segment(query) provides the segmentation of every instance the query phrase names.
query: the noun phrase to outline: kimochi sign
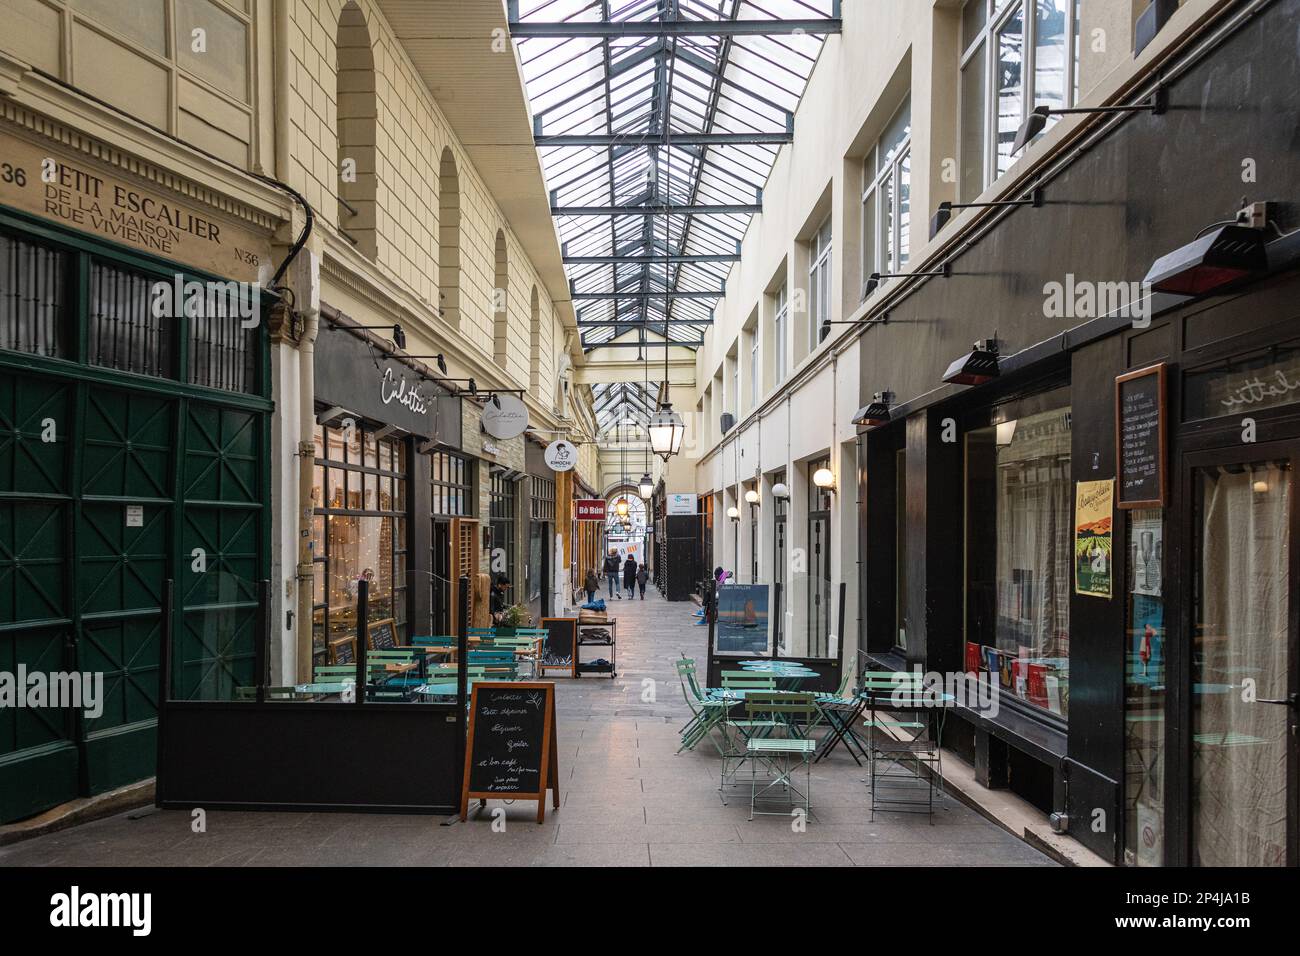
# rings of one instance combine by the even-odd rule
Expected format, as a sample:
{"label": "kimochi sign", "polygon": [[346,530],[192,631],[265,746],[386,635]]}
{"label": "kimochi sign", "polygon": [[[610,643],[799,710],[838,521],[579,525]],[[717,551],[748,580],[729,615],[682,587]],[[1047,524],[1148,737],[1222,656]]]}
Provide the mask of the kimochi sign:
{"label": "kimochi sign", "polygon": [[571,470],[576,466],[577,448],[573,443],[563,439],[559,439],[548,445],[544,452],[544,461],[548,467],[557,472],[566,472]]}

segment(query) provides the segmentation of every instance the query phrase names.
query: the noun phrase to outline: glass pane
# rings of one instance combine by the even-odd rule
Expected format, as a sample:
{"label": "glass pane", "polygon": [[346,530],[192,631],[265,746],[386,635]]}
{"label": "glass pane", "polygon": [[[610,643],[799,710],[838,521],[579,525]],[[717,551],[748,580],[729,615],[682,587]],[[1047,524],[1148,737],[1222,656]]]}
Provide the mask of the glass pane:
{"label": "glass pane", "polygon": [[133,0],[127,4],[119,0],[72,0],[73,9],[138,43],[143,47],[159,55],[165,55],[165,29],[164,0]]}
{"label": "glass pane", "polygon": [[1239,414],[1248,415],[1257,411],[1300,401],[1300,348],[1294,346],[1273,349],[1255,356],[1223,363],[1208,371],[1187,373],[1184,380],[1184,406],[1186,419],[1200,419]]}
{"label": "glass pane", "polygon": [[880,253],[881,272],[888,273],[896,271],[895,262],[894,228],[895,224],[895,207],[896,201],[894,176],[892,172],[881,181],[879,188],[880,205],[877,242]]}
{"label": "glass pane", "polygon": [[1291,466],[1286,460],[1197,471],[1195,478],[1199,531],[1191,678],[1193,710],[1192,772],[1193,864],[1204,866],[1259,866],[1286,864],[1288,707],[1264,702],[1285,699],[1289,691],[1289,591]]}
{"label": "glass pane", "polygon": [[[1067,63],[1069,48],[1067,44],[1067,10],[1069,0],[1035,0],[1035,62],[1034,105],[1046,105],[1054,109],[1065,108]],[[1049,125],[1055,119],[1050,117]]]}
{"label": "glass pane", "polygon": [[90,306],[88,354],[93,364],[124,371],[153,376],[171,377],[173,330],[178,324],[177,311],[171,308],[163,317],[155,316],[151,291],[157,282],[154,278],[96,263],[91,268]]}
{"label": "glass pane", "polygon": [[983,190],[985,183],[986,71],[987,43],[981,45],[962,70],[961,91],[961,133],[960,137],[961,169],[960,197],[964,201],[971,201]]}
{"label": "glass pane", "polygon": [[900,158],[898,169],[898,209],[897,214],[898,224],[897,267],[900,271],[908,264],[910,249],[910,178],[911,156],[910,149]]}
{"label": "glass pane", "polygon": [[224,92],[242,101],[248,101],[248,58],[247,25],[209,0],[176,0],[176,46],[178,64]]}
{"label": "glass pane", "polygon": [[1131,866],[1162,866],[1164,849],[1165,771],[1164,755],[1166,686],[1165,607],[1163,588],[1163,518],[1160,509],[1137,509],[1128,513],[1128,627],[1126,649],[1125,729],[1126,733],[1125,789],[1126,809],[1125,862]]}
{"label": "glass pane", "polygon": [[876,152],[877,158],[876,172],[879,172],[894,162],[904,142],[910,134],[910,95],[904,101],[900,109],[892,119],[881,137],[879,148]]}
{"label": "glass pane", "polygon": [[876,233],[878,226],[876,220],[876,213],[878,189],[873,189],[866,197],[863,202],[862,216],[863,227],[862,231],[863,241],[863,267],[864,279],[873,273],[881,271],[877,256]]}
{"label": "glass pane", "polygon": [[1024,40],[1023,8],[1018,4],[997,34],[998,57],[996,67],[997,110],[997,140],[996,171],[999,176],[1010,167],[1013,161],[1011,151],[1015,137],[1023,120],[1024,106],[1023,75]]}
{"label": "glass pane", "polygon": [[363,463],[366,468],[378,469],[379,465],[378,448],[378,443],[372,432],[368,431],[363,433],[363,454],[364,458]]}
{"label": "glass pane", "polygon": [[189,332],[188,379],[193,384],[241,392],[253,392],[256,386],[256,358],[257,330],[252,324],[260,308],[258,297],[250,286],[231,281],[224,283],[193,284],[193,292],[188,282],[185,289]]}
{"label": "glass pane", "polygon": [[0,235],[0,305],[0,348],[47,356],[62,356],[62,336],[65,271],[65,254],[54,249]]}
{"label": "glass pane", "polygon": [[987,19],[987,8],[988,0],[967,0],[962,11],[962,25],[963,49],[969,48],[970,44],[977,38]]}

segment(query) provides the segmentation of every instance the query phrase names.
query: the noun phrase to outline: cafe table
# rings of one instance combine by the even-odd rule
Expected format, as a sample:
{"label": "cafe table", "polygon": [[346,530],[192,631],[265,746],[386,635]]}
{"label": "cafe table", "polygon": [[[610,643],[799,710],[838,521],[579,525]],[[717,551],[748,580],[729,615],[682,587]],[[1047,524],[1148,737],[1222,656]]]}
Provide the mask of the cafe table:
{"label": "cafe table", "polygon": [[775,680],[785,682],[786,686],[781,687],[782,690],[794,691],[798,689],[803,680],[820,677],[819,672],[813,670],[805,665],[771,660],[743,661],[738,664],[742,670],[757,674],[770,674]]}
{"label": "cafe table", "polygon": [[848,711],[836,711],[833,719],[829,716],[832,711],[828,708],[823,709],[833,730],[822,739],[815,762],[830,754],[842,740],[857,763],[862,764],[853,750],[854,743],[869,759],[869,749],[853,729],[857,720],[865,715],[868,722],[868,739],[876,727],[876,710],[883,710],[900,713],[922,714],[938,708],[940,713],[939,736],[942,731],[942,717],[947,706],[955,702],[955,696],[946,692],[926,689],[892,680],[869,679],[865,681],[853,699],[854,703]]}

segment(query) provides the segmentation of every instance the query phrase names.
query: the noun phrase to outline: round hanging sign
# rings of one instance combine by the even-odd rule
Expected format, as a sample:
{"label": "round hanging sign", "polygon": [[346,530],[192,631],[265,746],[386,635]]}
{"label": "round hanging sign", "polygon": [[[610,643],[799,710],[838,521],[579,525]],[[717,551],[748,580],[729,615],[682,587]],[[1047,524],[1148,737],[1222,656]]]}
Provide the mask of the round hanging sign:
{"label": "round hanging sign", "polygon": [[576,466],[577,454],[577,449],[572,442],[564,439],[559,439],[548,445],[544,452],[544,461],[548,467],[557,472],[564,472],[572,470]]}
{"label": "round hanging sign", "polygon": [[493,437],[504,440],[515,438],[522,434],[528,428],[528,412],[525,403],[514,395],[498,394],[499,407],[491,402],[482,409],[481,422],[483,430]]}

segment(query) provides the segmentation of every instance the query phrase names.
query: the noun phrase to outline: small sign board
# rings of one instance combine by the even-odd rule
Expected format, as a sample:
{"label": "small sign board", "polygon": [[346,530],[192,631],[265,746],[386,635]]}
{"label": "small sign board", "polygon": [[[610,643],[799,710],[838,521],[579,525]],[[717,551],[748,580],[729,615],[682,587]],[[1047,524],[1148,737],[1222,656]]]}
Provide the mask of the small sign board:
{"label": "small sign board", "polygon": [[394,649],[398,647],[395,629],[395,619],[390,618],[370,623],[367,629],[368,640],[367,642],[369,649],[378,650]]}
{"label": "small sign board", "polygon": [[576,520],[583,521],[597,521],[604,522],[606,518],[606,508],[607,504],[604,499],[575,499],[574,504],[574,515]]}
{"label": "small sign board", "polygon": [[577,459],[577,448],[573,443],[565,439],[558,439],[548,445],[544,451],[544,461],[548,467],[557,472],[566,472],[571,470],[575,467]]}
{"label": "small sign board", "polygon": [[1118,376],[1115,381],[1116,396],[1117,508],[1124,509],[1162,507],[1166,504],[1166,364],[1161,363]]}
{"label": "small sign board", "polygon": [[127,505],[125,512],[125,527],[143,527],[143,505]]}
{"label": "small sign board", "polygon": [[467,820],[469,800],[477,797],[483,806],[488,798],[536,800],[538,804],[537,823],[544,823],[546,792],[550,788],[554,807],[559,808],[558,761],[554,692],[555,684],[548,682],[477,682],[472,686],[460,815],[462,821]]}
{"label": "small sign board", "polygon": [[695,515],[698,511],[698,495],[692,494],[675,493],[667,495],[666,506],[666,514],[671,515]]}
{"label": "small sign board", "polygon": [[577,660],[578,622],[577,618],[559,617],[543,617],[540,621],[540,626],[546,630],[547,634],[543,641],[541,657],[539,663],[539,671],[544,674],[548,670],[566,670],[570,676],[577,677]]}
{"label": "small sign board", "polygon": [[528,426],[528,410],[524,402],[512,394],[497,394],[495,403],[490,403],[483,408],[481,415],[481,427],[488,435],[501,440],[508,440],[522,435]]}

